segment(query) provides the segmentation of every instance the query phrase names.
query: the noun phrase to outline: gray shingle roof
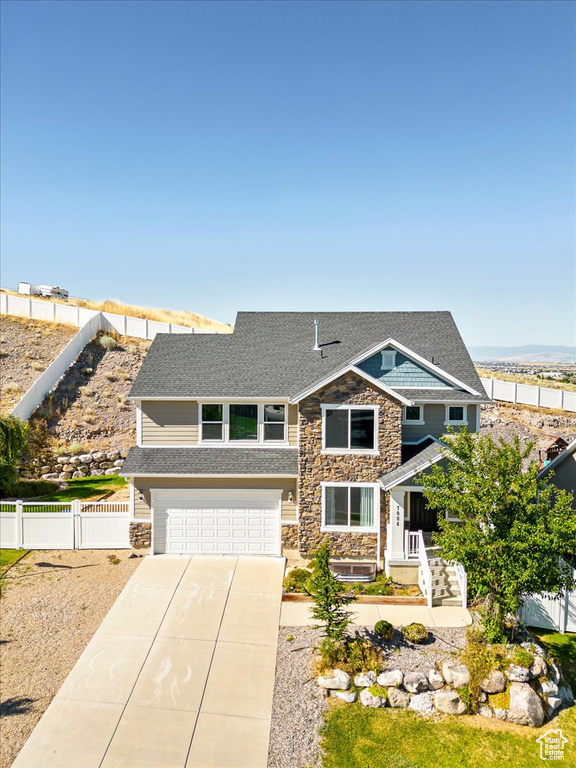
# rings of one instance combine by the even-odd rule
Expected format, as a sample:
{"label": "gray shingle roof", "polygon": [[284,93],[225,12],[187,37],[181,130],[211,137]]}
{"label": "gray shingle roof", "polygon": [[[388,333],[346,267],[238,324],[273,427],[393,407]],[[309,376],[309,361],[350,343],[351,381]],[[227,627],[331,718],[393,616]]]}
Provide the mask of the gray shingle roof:
{"label": "gray shingle roof", "polygon": [[[480,398],[468,392],[460,390],[451,390],[434,388],[424,389],[407,389],[397,387],[395,391],[416,403],[432,403],[437,402],[441,403],[456,402],[467,402],[471,403],[480,402],[489,402],[489,398],[485,395]],[[482,388],[479,393],[482,394],[484,390]]]}
{"label": "gray shingle roof", "polygon": [[224,448],[219,447],[165,448],[144,448],[136,447],[131,449],[123,465],[121,474],[129,476],[136,475],[175,475],[179,474],[202,475],[281,475],[298,476],[298,452],[296,448],[259,449],[250,447],[242,448],[238,447]]}
{"label": "gray shingle roof", "polygon": [[[483,394],[484,390],[450,312],[277,312],[239,312],[237,318],[234,333],[229,335],[159,334],[154,341],[131,390],[130,396],[136,398],[159,397],[292,397],[346,365],[354,358],[390,337],[417,353]],[[323,352],[313,351],[315,318],[320,320],[320,341]]]}
{"label": "gray shingle roof", "polygon": [[403,464],[379,478],[380,484],[385,490],[389,490],[399,483],[399,481],[408,479],[429,466],[432,461],[437,458],[441,451],[445,448],[444,444],[435,442],[425,448],[419,453]]}

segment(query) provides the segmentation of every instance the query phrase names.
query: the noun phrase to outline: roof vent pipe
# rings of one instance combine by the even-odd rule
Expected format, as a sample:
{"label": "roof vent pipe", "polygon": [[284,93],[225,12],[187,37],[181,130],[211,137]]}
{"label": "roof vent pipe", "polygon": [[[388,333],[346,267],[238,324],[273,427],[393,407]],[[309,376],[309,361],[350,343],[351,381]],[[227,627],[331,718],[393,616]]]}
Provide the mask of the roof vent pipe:
{"label": "roof vent pipe", "polygon": [[313,351],[321,351],[321,349],[319,343],[319,320],[315,318],[314,322],[315,328],[315,344],[313,348]]}

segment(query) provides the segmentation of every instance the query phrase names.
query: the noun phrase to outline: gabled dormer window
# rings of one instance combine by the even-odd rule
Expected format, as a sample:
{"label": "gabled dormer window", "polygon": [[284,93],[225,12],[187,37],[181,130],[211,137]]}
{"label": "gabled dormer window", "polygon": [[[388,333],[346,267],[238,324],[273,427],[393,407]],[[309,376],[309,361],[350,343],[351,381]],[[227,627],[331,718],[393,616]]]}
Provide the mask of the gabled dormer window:
{"label": "gabled dormer window", "polygon": [[388,349],[381,352],[382,361],[381,366],[382,370],[391,370],[395,368],[396,362],[395,363],[396,355],[396,351]]}

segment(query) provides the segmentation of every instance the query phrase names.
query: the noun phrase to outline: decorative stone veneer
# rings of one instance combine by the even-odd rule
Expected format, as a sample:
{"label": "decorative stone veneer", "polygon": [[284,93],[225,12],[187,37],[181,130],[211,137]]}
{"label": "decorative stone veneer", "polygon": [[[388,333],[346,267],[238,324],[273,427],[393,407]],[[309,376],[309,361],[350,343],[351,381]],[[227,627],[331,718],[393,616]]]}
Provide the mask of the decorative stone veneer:
{"label": "decorative stone veneer", "polygon": [[129,531],[129,538],[131,546],[135,549],[143,549],[151,547],[151,522],[146,522],[139,521],[135,522],[130,522]]}
{"label": "decorative stone veneer", "polygon": [[[298,547],[301,554],[306,555],[316,549],[326,534],[332,543],[332,551],[335,556],[375,558],[377,545],[376,533],[337,532],[321,533],[322,482],[376,482],[380,476],[400,465],[401,461],[401,436],[402,406],[355,374],[349,372],[300,403],[299,412],[299,522]],[[378,455],[322,453],[322,404],[379,405],[378,422]],[[380,495],[381,551],[385,548],[385,526],[387,510],[387,495],[383,491]]]}
{"label": "decorative stone veneer", "polygon": [[298,546],[298,524],[283,524],[281,527],[281,543],[283,549],[296,549]]}

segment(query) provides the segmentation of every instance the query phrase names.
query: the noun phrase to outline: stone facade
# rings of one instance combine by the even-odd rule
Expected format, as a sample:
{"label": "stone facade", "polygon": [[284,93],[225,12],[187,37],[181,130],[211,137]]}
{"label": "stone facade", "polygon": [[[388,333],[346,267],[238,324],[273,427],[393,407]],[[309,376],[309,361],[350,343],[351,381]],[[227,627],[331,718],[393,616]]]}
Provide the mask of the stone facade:
{"label": "stone facade", "polygon": [[129,531],[129,538],[131,546],[135,549],[150,549],[151,545],[151,522],[136,521],[134,522],[130,522]]}
{"label": "stone facade", "polygon": [[282,549],[297,549],[298,545],[298,524],[283,524],[281,527],[281,539]]}
{"label": "stone facade", "polygon": [[[402,406],[355,374],[347,373],[301,402],[299,408],[299,516],[298,547],[301,555],[309,555],[321,542],[325,535],[321,531],[322,497],[321,482],[376,482],[380,476],[401,464],[401,454]],[[322,404],[378,405],[378,455],[322,453]],[[343,557],[376,558],[377,534],[344,531],[326,534],[331,541],[333,555]],[[387,507],[387,495],[383,491],[380,495],[381,553],[384,549]]]}

